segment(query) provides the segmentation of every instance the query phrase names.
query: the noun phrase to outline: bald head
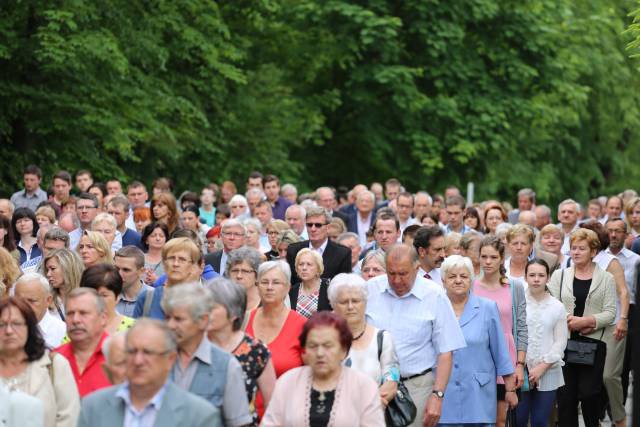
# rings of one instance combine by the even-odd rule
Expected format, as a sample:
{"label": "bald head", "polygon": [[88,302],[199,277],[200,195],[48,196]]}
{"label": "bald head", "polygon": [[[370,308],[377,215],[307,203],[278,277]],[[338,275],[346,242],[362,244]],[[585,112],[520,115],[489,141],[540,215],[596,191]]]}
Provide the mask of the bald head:
{"label": "bald head", "polygon": [[411,291],[415,283],[419,264],[417,253],[413,247],[405,244],[396,244],[387,249],[385,258],[387,269],[387,278],[389,286],[397,296],[401,297]]}
{"label": "bald head", "polygon": [[411,263],[418,263],[419,261],[418,255],[414,247],[406,244],[394,244],[388,249],[385,254],[385,258],[386,262],[403,262],[407,261]]}
{"label": "bald head", "polygon": [[529,210],[525,211],[521,211],[519,214],[518,219],[518,223],[528,225],[535,228],[537,220],[536,215],[533,211]]}
{"label": "bald head", "polygon": [[103,365],[103,369],[109,380],[114,385],[123,383],[126,379],[126,354],[125,350],[126,342],[126,335],[123,333],[119,333],[109,337],[103,342],[102,351],[105,357],[105,361]]}

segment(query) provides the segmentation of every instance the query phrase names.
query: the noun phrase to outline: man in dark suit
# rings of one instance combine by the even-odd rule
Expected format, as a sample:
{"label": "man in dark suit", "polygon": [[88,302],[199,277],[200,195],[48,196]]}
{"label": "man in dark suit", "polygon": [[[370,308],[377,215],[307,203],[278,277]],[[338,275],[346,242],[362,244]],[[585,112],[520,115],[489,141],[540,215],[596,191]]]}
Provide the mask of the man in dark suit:
{"label": "man in dark suit", "polygon": [[287,259],[292,271],[292,283],[296,283],[300,280],[295,271],[295,259],[298,252],[305,247],[322,253],[324,271],[321,277],[329,279],[340,273],[347,273],[351,272],[351,253],[350,249],[334,242],[328,239],[328,235],[327,224],[331,221],[331,216],[324,208],[318,207],[307,208],[306,225],[309,236],[309,240],[292,244],[288,247],[287,254]]}
{"label": "man in dark suit", "polygon": [[226,267],[226,261],[228,253],[244,245],[246,232],[244,225],[238,219],[227,219],[222,225],[221,232],[223,247],[224,249],[205,255],[205,264],[211,265],[214,270],[222,276]]}
{"label": "man in dark suit", "polygon": [[347,223],[347,227],[348,231],[358,234],[360,243],[363,247],[366,243],[366,234],[370,229],[374,219],[376,217],[375,196],[370,190],[363,190],[358,195],[355,204],[356,210],[349,214],[349,219]]}

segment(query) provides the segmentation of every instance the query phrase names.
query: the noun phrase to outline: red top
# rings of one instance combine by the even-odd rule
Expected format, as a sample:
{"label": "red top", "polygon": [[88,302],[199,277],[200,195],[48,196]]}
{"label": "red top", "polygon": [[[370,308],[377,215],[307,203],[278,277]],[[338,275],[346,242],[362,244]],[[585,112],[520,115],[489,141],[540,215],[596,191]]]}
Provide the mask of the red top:
{"label": "red top", "polygon": [[102,368],[105,358],[101,350],[103,341],[108,337],[104,332],[94,352],[90,357],[83,371],[79,371],[75,356],[70,343],[65,344],[54,350],[66,358],[69,362],[81,398],[97,390],[108,387],[112,385],[107,378]]}

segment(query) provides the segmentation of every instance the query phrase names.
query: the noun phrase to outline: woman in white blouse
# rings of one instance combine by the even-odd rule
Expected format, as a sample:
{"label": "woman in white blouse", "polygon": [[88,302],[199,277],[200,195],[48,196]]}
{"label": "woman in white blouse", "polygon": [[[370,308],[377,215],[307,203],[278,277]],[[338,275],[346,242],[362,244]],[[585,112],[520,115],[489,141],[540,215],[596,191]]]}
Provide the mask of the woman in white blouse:
{"label": "woman in white blouse", "polygon": [[564,384],[562,368],[564,352],[568,337],[568,332],[565,309],[562,303],[550,295],[546,287],[549,277],[549,265],[543,260],[537,258],[528,262],[525,269],[525,278],[528,284],[526,295],[527,305],[527,323],[529,335],[528,349],[526,362],[528,370],[529,384],[529,391],[523,392],[517,410],[518,425],[528,426],[529,417],[531,427],[541,427],[546,426],[556,395],[556,390]]}
{"label": "woman in white blouse", "polygon": [[[348,354],[344,361],[345,365],[368,375],[377,382],[383,406],[395,397],[397,390],[397,384],[400,378],[399,371],[399,364],[391,334],[387,331],[382,331],[367,323],[365,315],[368,294],[366,281],[357,274],[347,274],[343,273],[337,275],[332,279],[328,291],[328,297],[334,312],[344,318],[353,336],[353,341]],[[381,341],[382,345],[380,350],[377,344]]]}

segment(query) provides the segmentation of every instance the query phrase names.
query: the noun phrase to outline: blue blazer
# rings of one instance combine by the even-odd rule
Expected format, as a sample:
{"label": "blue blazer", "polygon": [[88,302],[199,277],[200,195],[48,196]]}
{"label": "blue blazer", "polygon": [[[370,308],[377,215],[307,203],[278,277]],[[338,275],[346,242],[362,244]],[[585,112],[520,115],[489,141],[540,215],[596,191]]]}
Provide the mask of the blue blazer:
{"label": "blue blazer", "polygon": [[471,293],[459,321],[467,346],[454,351],[452,369],[443,401],[440,423],[495,423],[497,399],[496,392],[496,376],[514,374],[514,369],[502,329],[496,302],[476,296]]}

